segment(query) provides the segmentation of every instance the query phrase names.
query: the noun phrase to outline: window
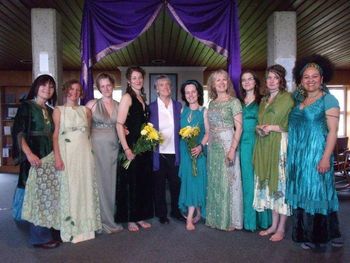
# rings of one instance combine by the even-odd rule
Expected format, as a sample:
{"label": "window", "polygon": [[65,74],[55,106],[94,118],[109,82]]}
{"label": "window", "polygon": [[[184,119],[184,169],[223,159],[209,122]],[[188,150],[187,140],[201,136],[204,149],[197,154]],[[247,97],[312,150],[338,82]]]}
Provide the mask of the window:
{"label": "window", "polygon": [[[114,89],[113,92],[113,99],[119,102],[120,102],[122,95],[122,90],[120,89]],[[94,89],[94,98],[97,99],[101,98],[102,96],[102,94],[98,91],[100,90]]]}
{"label": "window", "polygon": [[347,110],[346,97],[346,90],[344,86],[340,85],[329,85],[327,86],[329,89],[331,94],[334,95],[337,99],[339,103],[340,108],[339,127],[338,132],[338,136],[345,136],[347,131],[346,130],[346,114]]}

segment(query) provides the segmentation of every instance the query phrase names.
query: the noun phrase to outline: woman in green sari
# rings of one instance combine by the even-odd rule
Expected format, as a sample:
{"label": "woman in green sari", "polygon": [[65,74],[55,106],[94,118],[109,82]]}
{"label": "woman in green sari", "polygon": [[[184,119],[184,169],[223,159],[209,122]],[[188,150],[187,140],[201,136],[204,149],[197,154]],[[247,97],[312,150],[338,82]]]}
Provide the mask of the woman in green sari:
{"label": "woman in green sari", "polygon": [[286,161],[288,120],[288,116],[293,106],[293,100],[290,94],[286,90],[285,69],[280,65],[274,65],[267,68],[266,73],[266,79],[267,95],[263,98],[259,107],[258,120],[258,125],[256,126],[257,138],[255,146],[253,163],[255,171],[255,185],[253,206],[259,213],[270,208],[272,211],[272,224],[270,228],[259,232],[259,236],[271,236],[269,241],[280,241],[284,238],[285,224],[287,218],[290,214],[290,208],[286,203],[285,197],[286,183]]}

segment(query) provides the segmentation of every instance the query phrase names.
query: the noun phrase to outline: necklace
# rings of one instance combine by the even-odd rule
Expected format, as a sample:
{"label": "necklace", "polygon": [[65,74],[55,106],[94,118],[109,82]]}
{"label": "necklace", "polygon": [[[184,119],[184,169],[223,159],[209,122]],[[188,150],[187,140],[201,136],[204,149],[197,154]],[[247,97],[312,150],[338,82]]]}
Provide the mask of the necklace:
{"label": "necklace", "polygon": [[190,108],[189,107],[190,111],[190,112],[187,117],[187,122],[190,123],[192,122],[193,118],[193,112],[199,109],[199,107],[193,110]]}
{"label": "necklace", "polygon": [[313,99],[317,97],[320,93],[319,91],[318,93],[311,95],[308,94],[306,98],[307,99]]}

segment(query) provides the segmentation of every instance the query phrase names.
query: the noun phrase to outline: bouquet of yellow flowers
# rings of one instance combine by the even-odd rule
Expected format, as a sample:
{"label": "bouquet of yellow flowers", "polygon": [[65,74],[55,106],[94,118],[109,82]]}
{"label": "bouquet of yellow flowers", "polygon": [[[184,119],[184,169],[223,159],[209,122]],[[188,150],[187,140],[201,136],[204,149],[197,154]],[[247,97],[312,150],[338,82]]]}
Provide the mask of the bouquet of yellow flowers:
{"label": "bouquet of yellow flowers", "polygon": [[[152,123],[148,123],[143,125],[141,131],[141,135],[138,139],[134,145],[132,150],[135,155],[146,152],[147,151],[154,150],[155,147],[163,142],[163,139],[160,133],[154,128]],[[132,160],[127,160],[125,153],[121,154],[121,160],[124,161],[122,165],[125,169],[128,169]]]}
{"label": "bouquet of yellow flowers", "polygon": [[191,153],[191,149],[197,146],[197,139],[199,135],[200,131],[200,128],[197,126],[191,127],[193,126],[187,126],[181,129],[180,129],[179,133],[182,139],[186,142],[188,149],[190,155],[192,160],[192,172],[193,176],[197,176],[197,159]]}

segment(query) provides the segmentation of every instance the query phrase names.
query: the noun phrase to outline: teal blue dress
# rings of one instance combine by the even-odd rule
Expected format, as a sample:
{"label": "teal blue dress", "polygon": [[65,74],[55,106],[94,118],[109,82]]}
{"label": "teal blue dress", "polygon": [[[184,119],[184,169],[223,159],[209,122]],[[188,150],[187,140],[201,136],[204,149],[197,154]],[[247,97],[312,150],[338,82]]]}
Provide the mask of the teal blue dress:
{"label": "teal blue dress", "polygon": [[242,104],[243,114],[243,131],[241,136],[240,147],[240,159],[242,180],[243,196],[243,216],[244,228],[245,230],[254,231],[260,228],[268,228],[271,224],[271,210],[266,210],[263,212],[258,212],[253,208],[254,190],[254,179],[253,156],[255,140],[255,129],[257,122],[259,106],[255,101],[247,105]]}
{"label": "teal blue dress", "polygon": [[317,169],[318,163],[321,159],[325,149],[328,132],[326,115],[326,111],[332,108],[339,108],[338,102],[334,96],[326,93],[326,94],[310,105],[300,110],[300,103],[298,103],[291,112],[289,118],[287,163],[288,161],[288,176],[286,194],[286,198],[289,205],[294,209],[293,213],[294,217],[293,228],[293,240],[299,242],[303,242],[324,243],[332,239],[340,236],[337,215],[339,205],[334,183],[333,156],[330,161],[331,167],[329,171],[324,174],[320,174]]}
{"label": "teal blue dress", "polygon": [[[187,213],[187,208],[191,206],[200,207],[202,217],[205,217],[206,197],[207,180],[206,169],[206,159],[205,150],[197,159],[197,174],[195,177],[192,173],[192,160],[186,143],[184,140],[180,140],[180,157],[179,176],[181,180],[181,184],[179,200],[179,208],[183,213]],[[191,110],[189,107],[185,106],[181,115],[181,128],[188,126],[198,126],[200,129],[200,133],[198,137],[198,144],[200,144],[205,133],[204,118],[204,108],[200,108],[197,110]]]}

